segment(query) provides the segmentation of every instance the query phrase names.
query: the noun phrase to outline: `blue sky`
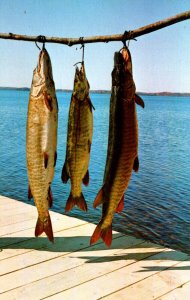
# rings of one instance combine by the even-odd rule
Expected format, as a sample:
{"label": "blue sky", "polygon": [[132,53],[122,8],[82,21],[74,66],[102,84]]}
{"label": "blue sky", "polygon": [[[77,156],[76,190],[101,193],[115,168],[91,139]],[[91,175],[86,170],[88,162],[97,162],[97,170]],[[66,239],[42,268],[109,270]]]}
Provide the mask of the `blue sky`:
{"label": "blue sky", "polygon": [[[10,32],[31,35],[41,35],[65,37],[75,37],[123,33],[126,30],[132,30],[166,18],[190,9],[190,0],[86,0],[0,0],[0,32],[6,33]],[[134,77],[138,91],[155,92],[163,91],[178,92],[190,92],[190,20],[186,20],[158,31],[139,37],[137,42],[130,41],[130,49],[132,56]],[[21,41],[13,41],[0,39],[0,86],[26,86],[30,87],[31,83],[33,70],[37,63],[39,52],[34,43]],[[87,76],[92,89],[111,89],[111,73],[113,66],[113,54],[123,46],[121,42],[105,43],[89,44],[85,45],[85,63]],[[51,57],[55,84],[57,88],[73,88],[74,69],[73,64],[81,59],[81,53],[80,46],[67,47],[63,45],[47,43],[46,47]]]}

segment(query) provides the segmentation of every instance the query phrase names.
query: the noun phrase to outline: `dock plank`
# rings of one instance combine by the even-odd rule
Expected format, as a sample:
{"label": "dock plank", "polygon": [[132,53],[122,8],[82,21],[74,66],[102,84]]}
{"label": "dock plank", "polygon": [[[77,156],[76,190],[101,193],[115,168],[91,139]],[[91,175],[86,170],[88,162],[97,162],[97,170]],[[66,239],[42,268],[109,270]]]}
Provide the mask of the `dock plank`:
{"label": "dock plank", "polygon": [[55,239],[55,244],[50,243],[44,234],[38,238],[34,238],[34,232],[37,216],[37,211],[35,207],[26,203],[0,196],[0,207],[2,211],[2,216],[0,220],[0,298],[21,300],[30,299],[72,299],[77,297],[77,300],[84,299],[116,299],[141,300],[157,299],[162,300],[179,299],[188,299],[190,286],[190,260],[187,254],[162,247],[118,232],[114,232],[112,245],[109,249],[100,241],[93,246],[89,245],[90,237],[96,225],[72,217],[50,211]]}
{"label": "dock plank", "polygon": [[[162,271],[164,266],[159,267],[157,273],[134,284],[127,287],[108,296],[103,298],[107,300],[124,299],[130,299],[139,300],[140,298],[144,299],[148,299],[148,296],[151,295],[152,299],[156,299],[161,296],[167,293],[172,289],[176,289],[184,283],[190,280],[190,263],[189,259],[174,265],[168,269]],[[148,269],[144,271],[150,273],[148,272],[152,269]],[[146,285],[146,291],[144,288]]]}
{"label": "dock plank", "polygon": [[[151,244],[142,242],[138,245],[139,241],[132,238],[125,237],[121,237],[113,240],[112,248],[107,249],[105,245],[101,243],[90,247],[86,249],[71,253],[65,257],[60,258],[47,263],[48,267],[44,265],[44,270],[39,276],[45,276],[44,279],[35,282],[10,292],[3,294],[4,299],[8,299],[10,297],[16,297],[20,299],[25,299],[27,295],[31,295],[31,300],[34,296],[40,299],[46,297],[53,293],[68,289],[90,280],[95,279],[99,276],[106,274],[126,265],[126,261],[124,260],[117,259],[123,251],[123,247],[127,253],[139,251],[139,253],[145,249],[150,249],[149,253],[140,256],[143,260],[143,258],[156,252],[155,248],[151,248]],[[53,267],[57,274],[50,276],[47,276],[51,274],[46,270],[53,270]],[[135,260],[131,258],[127,263],[129,264],[135,262]],[[158,248],[157,251],[162,251],[163,249]],[[111,259],[114,263],[110,264]],[[47,291],[46,284],[49,287]],[[125,248],[127,244],[129,248]],[[89,257],[91,262],[89,264]]]}
{"label": "dock plank", "polygon": [[[149,257],[128,266],[124,266],[118,269],[113,272],[108,273],[93,280],[91,280],[75,286],[62,292],[47,298],[52,300],[61,299],[72,299],[77,292],[77,300],[88,299],[98,299],[125,287],[132,284],[136,283],[144,278],[151,276],[157,272],[157,267],[161,266],[164,262],[163,270],[170,267],[175,264],[180,260],[185,260],[187,257],[187,255],[183,253],[174,251],[167,250]],[[147,267],[154,267],[153,270],[148,273],[143,271]],[[114,284],[109,284],[114,281]],[[97,287],[99,288],[92,288]]]}
{"label": "dock plank", "polygon": [[180,286],[179,286],[175,289],[174,289],[168,293],[159,298],[156,299],[159,300],[186,300],[190,298],[190,281],[188,281],[188,282]]}

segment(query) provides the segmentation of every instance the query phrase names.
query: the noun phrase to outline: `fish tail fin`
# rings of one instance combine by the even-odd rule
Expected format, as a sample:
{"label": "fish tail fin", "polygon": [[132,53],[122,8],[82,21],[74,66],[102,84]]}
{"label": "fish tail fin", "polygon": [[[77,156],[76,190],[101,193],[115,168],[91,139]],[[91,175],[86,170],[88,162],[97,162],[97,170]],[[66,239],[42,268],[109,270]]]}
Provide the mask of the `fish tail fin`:
{"label": "fish tail fin", "polygon": [[79,207],[81,210],[86,211],[87,211],[87,204],[84,197],[83,193],[81,193],[81,195],[77,197],[74,197],[71,192],[68,199],[66,204],[65,211],[66,212],[70,211],[75,205]]}
{"label": "fish tail fin", "polygon": [[38,216],[37,224],[36,222],[35,235],[36,237],[40,236],[43,232],[45,232],[49,240],[49,241],[54,242],[53,232],[52,227],[50,216],[48,214],[48,217],[44,220],[46,221],[42,221]]}
{"label": "fish tail fin", "polygon": [[107,246],[110,247],[110,246],[112,242],[112,226],[111,224],[108,228],[102,229],[101,228],[101,222],[100,222],[95,229],[90,241],[90,245],[91,245],[95,243],[101,238],[102,238],[102,239]]}
{"label": "fish tail fin", "polygon": [[102,204],[103,200],[103,189],[104,185],[99,191],[94,201],[93,206],[95,208],[101,204]]}
{"label": "fish tail fin", "polygon": [[124,195],[123,195],[118,205],[116,212],[118,213],[122,212],[122,211],[124,207]]}

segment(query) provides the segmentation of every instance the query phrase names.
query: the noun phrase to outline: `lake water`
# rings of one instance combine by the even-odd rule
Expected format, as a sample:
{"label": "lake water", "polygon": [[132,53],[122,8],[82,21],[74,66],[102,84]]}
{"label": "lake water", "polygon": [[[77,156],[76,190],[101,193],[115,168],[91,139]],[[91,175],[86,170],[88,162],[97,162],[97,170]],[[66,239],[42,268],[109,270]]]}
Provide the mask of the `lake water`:
{"label": "lake water", "polygon": [[[140,168],[138,173],[133,174],[128,188],[125,194],[125,204],[124,211],[120,214],[115,214],[114,229],[153,241],[157,243],[190,253],[190,166],[189,162],[190,154],[190,97],[143,96],[145,103],[145,110],[137,106],[139,126],[139,152]],[[29,91],[0,90],[0,194],[16,199],[27,202],[27,191],[28,187],[25,157],[26,122]],[[82,188],[88,205],[88,212],[85,213],[76,208],[68,214],[97,224],[101,215],[101,208],[93,209],[92,205],[95,197],[101,186],[103,177],[107,148],[109,113],[109,94],[91,94],[92,101],[96,109],[94,113],[94,131],[89,170],[90,174],[90,185]],[[52,189],[54,197],[53,209],[64,214],[64,209],[70,188],[69,184],[63,185],[61,181],[61,171],[65,156],[68,112],[71,94],[69,93],[58,92],[59,112],[58,145],[58,157]]]}

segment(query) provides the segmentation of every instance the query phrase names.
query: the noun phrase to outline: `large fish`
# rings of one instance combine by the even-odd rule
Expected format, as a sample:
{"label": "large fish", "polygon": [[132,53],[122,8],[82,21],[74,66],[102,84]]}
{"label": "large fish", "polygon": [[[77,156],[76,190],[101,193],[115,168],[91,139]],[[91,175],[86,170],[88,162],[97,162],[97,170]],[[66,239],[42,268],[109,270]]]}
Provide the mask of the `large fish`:
{"label": "large fish", "polygon": [[29,183],[29,189],[28,196],[29,198],[33,197],[38,211],[38,218],[35,231],[35,236],[38,236],[45,232],[51,242],[53,239],[53,234],[50,216],[48,209],[52,204],[53,199],[50,186],[54,176],[54,169],[56,162],[57,154],[56,150],[57,144],[57,133],[58,111],[58,107],[53,78],[50,58],[45,48],[40,52],[38,64],[33,73],[33,77],[30,94],[28,109],[27,128],[26,147],[27,167]]}
{"label": "large fish", "polygon": [[112,72],[112,90],[110,102],[109,132],[107,158],[104,176],[103,185],[98,193],[94,202],[94,207],[96,207],[100,204],[102,204],[102,217],[93,234],[90,243],[93,244],[100,238],[102,238],[106,245],[110,247],[112,240],[112,220],[115,212],[121,212],[124,206],[124,193],[129,183],[131,175],[133,170],[137,172],[139,167],[138,154],[138,127],[135,102],[143,107],[144,107],[144,103],[142,99],[134,93],[136,90],[134,81],[133,81],[131,56],[129,51],[126,47],[122,49],[122,53],[116,51],[114,58],[114,68]]}
{"label": "large fish", "polygon": [[68,123],[67,141],[66,156],[64,165],[62,171],[62,179],[63,183],[67,182],[70,177],[71,189],[69,197],[66,204],[65,211],[68,211],[72,209],[75,204],[84,211],[87,211],[87,205],[82,192],[82,183],[87,186],[89,182],[89,174],[88,167],[90,156],[90,152],[92,140],[93,128],[93,119],[92,110],[93,106],[90,99],[89,94],[89,84],[85,72],[84,63],[82,63],[80,70],[76,67],[75,77],[74,82],[74,89],[71,98]]}

